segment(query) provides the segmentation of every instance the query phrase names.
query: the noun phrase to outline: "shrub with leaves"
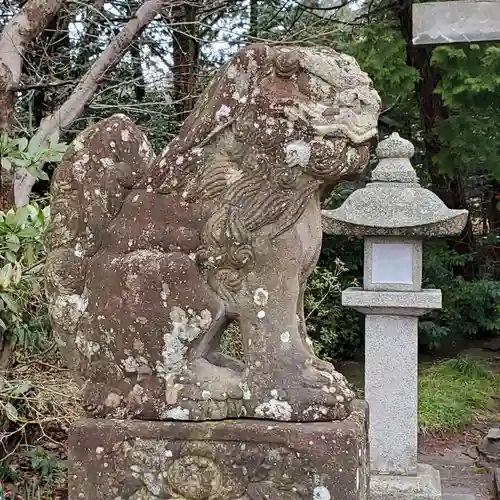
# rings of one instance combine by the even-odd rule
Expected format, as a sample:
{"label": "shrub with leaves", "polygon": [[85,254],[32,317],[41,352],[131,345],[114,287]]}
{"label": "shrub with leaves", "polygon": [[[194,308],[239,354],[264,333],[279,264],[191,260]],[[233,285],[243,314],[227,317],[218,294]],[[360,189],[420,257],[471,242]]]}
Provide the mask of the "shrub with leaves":
{"label": "shrub with leaves", "polygon": [[347,268],[344,263],[337,258],[329,268],[318,266],[308,281],[304,301],[305,310],[308,333],[313,340],[316,353],[319,357],[329,360],[336,358],[348,358],[359,351],[362,338],[360,327],[361,323],[357,321],[356,312],[341,305],[341,291],[348,286],[356,286],[356,280],[346,280]]}
{"label": "shrub with leaves", "polygon": [[36,135],[29,140],[25,137],[15,138],[9,137],[4,131],[0,135],[0,160],[2,168],[7,172],[19,168],[24,168],[37,179],[49,180],[49,177],[43,168],[46,163],[56,162],[60,162],[68,146],[64,143],[60,142],[58,134],[52,135],[49,140],[43,141]]}
{"label": "shrub with leaves", "polygon": [[0,211],[0,330],[12,345],[20,345],[26,353],[30,353],[40,346],[46,330],[46,310],[43,286],[43,266],[44,256],[43,235],[49,219],[49,206],[44,207],[34,202],[16,210],[12,209],[5,213]]}
{"label": "shrub with leaves", "polygon": [[[47,420],[45,410],[55,405],[58,392],[67,400],[67,396],[57,383],[57,377],[48,384],[46,374],[34,371],[28,374],[21,363],[17,368],[15,362],[41,351],[50,348],[47,310],[44,292],[43,274],[44,254],[43,235],[49,219],[49,206],[44,207],[35,201],[23,207],[0,213],[0,326],[2,351],[0,360],[4,365],[0,368],[15,367],[0,374],[0,426],[3,433],[0,443],[5,446],[9,436],[24,430],[31,423],[36,423],[41,418]],[[54,420],[59,417],[54,413]]]}
{"label": "shrub with leaves", "polygon": [[435,311],[423,318],[419,325],[420,331],[420,342],[428,351],[441,347],[444,342],[453,342],[460,339],[485,338],[500,335],[500,281],[492,279],[487,274],[472,280],[467,280],[462,277],[464,267],[473,261],[474,254],[461,254],[447,247],[446,242],[441,241],[427,242],[424,248],[424,286],[430,288],[438,288],[442,290],[443,298],[443,309]]}

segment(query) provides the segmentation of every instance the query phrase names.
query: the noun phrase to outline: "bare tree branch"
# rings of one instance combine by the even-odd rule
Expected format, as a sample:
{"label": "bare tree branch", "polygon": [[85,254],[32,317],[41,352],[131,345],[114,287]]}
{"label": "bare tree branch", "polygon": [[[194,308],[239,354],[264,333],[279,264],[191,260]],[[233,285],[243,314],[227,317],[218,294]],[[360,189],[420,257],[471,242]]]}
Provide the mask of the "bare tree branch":
{"label": "bare tree branch", "polygon": [[[146,0],[139,8],[134,15],[107,47],[83,77],[74,90],[70,97],[53,113],[43,119],[34,137],[41,142],[71,125],[80,115],[96,91],[102,78],[113,69],[130,46],[159,12],[163,6],[166,0]],[[24,169],[20,169],[16,174],[16,178],[14,182],[14,197],[16,206],[22,206],[28,203],[31,191],[37,179]]]}
{"label": "bare tree branch", "polygon": [[[24,61],[25,52],[29,43],[41,33],[50,22],[53,17],[62,6],[65,0],[29,0],[18,13],[9,21],[0,33],[0,130],[11,130],[15,120],[15,88],[19,85]],[[11,206],[13,199],[13,172],[0,168],[0,204],[3,208]]]}
{"label": "bare tree branch", "polygon": [[302,3],[298,0],[294,0],[294,3],[299,7],[305,10],[325,11],[329,11],[338,10],[354,2],[352,1],[354,0],[343,0],[339,3],[335,5],[327,7],[313,6]]}
{"label": "bare tree branch", "polygon": [[13,89],[19,84],[23,63],[23,57],[28,43],[40,34],[64,3],[66,0],[29,0],[24,6],[9,22],[2,31],[0,35],[0,129],[9,129],[12,124],[14,113],[14,100]]}

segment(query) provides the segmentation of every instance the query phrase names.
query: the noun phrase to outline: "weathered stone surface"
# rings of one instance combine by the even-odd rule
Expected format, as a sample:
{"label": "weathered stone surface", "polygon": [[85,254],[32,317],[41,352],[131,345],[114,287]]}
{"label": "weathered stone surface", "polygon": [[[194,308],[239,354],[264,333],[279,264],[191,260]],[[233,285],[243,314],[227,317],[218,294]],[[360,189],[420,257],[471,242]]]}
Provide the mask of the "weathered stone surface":
{"label": "weathered stone surface", "polygon": [[[417,450],[418,428],[417,416],[418,390],[417,354],[418,350],[418,318],[409,316],[366,315],[365,322],[365,397],[369,403],[371,411],[370,426],[370,453],[372,474],[386,474],[415,475],[417,471]],[[388,370],[388,359],[392,360]]]}
{"label": "weathered stone surface", "polygon": [[494,489],[496,496],[497,500],[499,500],[500,498],[500,468],[495,468],[493,472]]}
{"label": "weathered stone surface", "polygon": [[370,500],[442,500],[442,492],[439,471],[427,464],[419,464],[417,474],[412,476],[398,475],[372,475],[370,481]]}
{"label": "weathered stone surface", "polygon": [[500,41],[500,20],[498,0],[482,1],[458,0],[458,1],[413,3],[413,44],[418,45],[483,42]]}
{"label": "weathered stone surface", "polygon": [[414,153],[414,147],[410,142],[394,133],[378,145],[376,152],[379,162],[372,174],[371,182],[364,188],[353,192],[337,210],[322,210],[322,220],[324,231],[329,234],[343,234],[361,236],[398,236],[437,237],[461,233],[467,221],[468,210],[450,210],[436,194],[420,186],[416,173],[410,161]]}
{"label": "weathered stone surface", "polygon": [[368,477],[366,449],[367,436],[364,404],[356,405],[350,417],[342,421],[323,423],[288,423],[244,420],[200,423],[94,420],[82,420],[71,430],[69,442],[69,500],[307,500],[363,500],[367,498]]}
{"label": "weathered stone surface", "polygon": [[417,317],[425,314],[433,309],[440,309],[442,306],[442,297],[441,290],[431,289],[425,289],[418,292],[382,291],[369,291],[357,288],[348,288],[342,292],[342,305],[353,308],[362,313],[368,315],[402,316],[413,316]]}
{"label": "weathered stone surface", "polygon": [[[128,118],[119,114],[96,124],[79,135],[53,177],[53,220],[48,234],[47,287],[52,323],[77,377],[85,381],[84,402],[90,416],[149,419],[210,420],[243,416],[286,421],[309,421],[347,418],[353,396],[343,376],[314,356],[305,329],[302,299],[306,280],[317,262],[321,244],[320,193],[343,178],[357,174],[368,162],[367,141],[374,136],[381,102],[370,81],[351,57],[324,48],[274,47],[253,44],[240,51],[221,69],[172,143],[156,158],[146,137]],[[242,364],[219,353],[219,337],[231,321],[239,321],[245,352]],[[78,359],[71,357],[76,347]]]}
{"label": "weathered stone surface", "polygon": [[486,439],[490,441],[500,441],[500,428],[495,427],[489,429],[487,435],[486,434]]}
{"label": "weathered stone surface", "polygon": [[487,467],[500,466],[500,428],[490,428],[486,436],[477,448],[479,456],[478,463],[482,465]]}

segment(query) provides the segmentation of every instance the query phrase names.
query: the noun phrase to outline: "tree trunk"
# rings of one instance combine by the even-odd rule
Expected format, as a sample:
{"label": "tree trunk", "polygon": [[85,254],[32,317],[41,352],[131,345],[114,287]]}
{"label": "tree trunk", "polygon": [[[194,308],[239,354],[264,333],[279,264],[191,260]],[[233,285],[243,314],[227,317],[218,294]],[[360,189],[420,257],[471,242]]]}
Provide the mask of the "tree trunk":
{"label": "tree trunk", "polygon": [[[70,66],[70,38],[69,31],[70,17],[63,7],[54,16],[45,29],[30,46],[26,54],[23,70],[23,82],[36,83],[50,81],[63,81],[67,75],[67,70]],[[34,89],[31,109],[33,117],[33,124],[35,129],[39,126],[43,117],[52,112],[62,102],[61,89],[40,84]]]}
{"label": "tree trunk", "polygon": [[28,44],[41,33],[64,3],[64,0],[30,0],[23,7],[8,23],[0,35],[0,129],[10,130],[14,123],[15,88],[19,85],[22,69],[24,55]]}
{"label": "tree trunk", "polygon": [[258,35],[258,15],[259,7],[258,0],[250,0],[249,9],[249,42],[255,41],[255,40]]}
{"label": "tree trunk", "polygon": [[[86,16],[83,22],[85,31],[78,48],[79,52],[74,65],[77,69],[86,67],[89,60],[92,60],[92,57],[96,55],[96,42],[99,36],[100,26],[104,18],[102,12],[104,8],[105,0],[95,0],[92,7],[87,9]],[[78,77],[82,75],[77,75]]]}
{"label": "tree trunk", "polygon": [[[448,117],[448,111],[440,95],[435,92],[441,77],[439,68],[431,64],[432,48],[412,45],[412,13],[411,8],[412,0],[398,0],[397,14],[400,24],[401,33],[406,42],[407,64],[420,72],[420,78],[416,85],[415,92],[416,98],[419,104],[421,125],[423,134],[424,153],[423,162],[424,168],[432,184],[433,189],[448,207],[454,209],[467,209],[468,205],[462,181],[459,177],[451,178],[440,173],[438,167],[434,162],[434,158],[442,147],[439,137],[435,131],[436,124]],[[463,234],[454,242],[455,250],[466,253],[472,251],[473,243],[473,236],[472,227],[469,220]]]}
{"label": "tree trunk", "polygon": [[[133,68],[132,77],[133,79],[134,91],[137,102],[143,102],[146,92],[146,83],[142,66],[142,63],[140,47],[136,42],[130,46],[130,54],[132,59],[131,63]],[[132,15],[132,10],[135,6],[135,3],[128,5],[127,10],[129,10],[128,15]]]}
{"label": "tree trunk", "polygon": [[199,55],[200,49],[197,37],[197,29],[196,18],[198,9],[196,5],[185,3],[174,10],[173,20],[175,24],[175,30],[173,34],[173,68],[172,66],[174,88],[173,92],[173,96],[175,108],[178,115],[179,123],[183,122],[193,108],[197,97],[196,93],[198,81],[199,59]]}

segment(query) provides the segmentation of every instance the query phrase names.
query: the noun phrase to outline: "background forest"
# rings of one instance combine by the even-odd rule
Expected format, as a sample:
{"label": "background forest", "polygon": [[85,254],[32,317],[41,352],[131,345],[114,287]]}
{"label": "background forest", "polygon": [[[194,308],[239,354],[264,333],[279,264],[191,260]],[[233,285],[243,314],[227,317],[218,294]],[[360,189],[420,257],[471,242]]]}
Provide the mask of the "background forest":
{"label": "background forest", "polygon": [[[411,0],[20,0],[4,0],[0,8],[0,156],[1,160],[0,217],[0,369],[16,376],[0,377],[0,408],[8,419],[0,418],[3,444],[25,440],[34,425],[46,435],[49,423],[71,422],[67,401],[78,396],[68,396],[68,387],[58,386],[53,375],[63,368],[48,362],[57,358],[48,323],[42,276],[44,259],[43,233],[50,216],[48,191],[52,170],[75,135],[90,124],[120,111],[129,115],[145,130],[157,152],[173,137],[201,91],[222,62],[244,44],[255,42],[329,46],[354,56],[373,80],[383,100],[383,113],[379,120],[380,139],[394,131],[413,142],[417,152],[413,162],[423,185],[437,193],[450,208],[470,210],[470,219],[461,237],[428,243],[424,252],[425,285],[443,289],[443,309],[425,317],[420,323],[421,352],[434,353],[468,341],[500,336],[500,135],[497,116],[500,109],[500,44],[413,47],[411,43]],[[309,284],[306,304],[310,333],[321,356],[332,360],[355,358],[362,353],[363,317],[340,306],[340,290],[362,280],[362,242],[346,238],[330,237],[325,239],[319,265]],[[325,203],[328,208],[339,206],[352,190],[361,187],[363,180],[339,186]],[[27,458],[33,468],[44,468],[47,475],[58,473],[39,453]],[[23,373],[32,365],[50,367],[27,378]]]}

